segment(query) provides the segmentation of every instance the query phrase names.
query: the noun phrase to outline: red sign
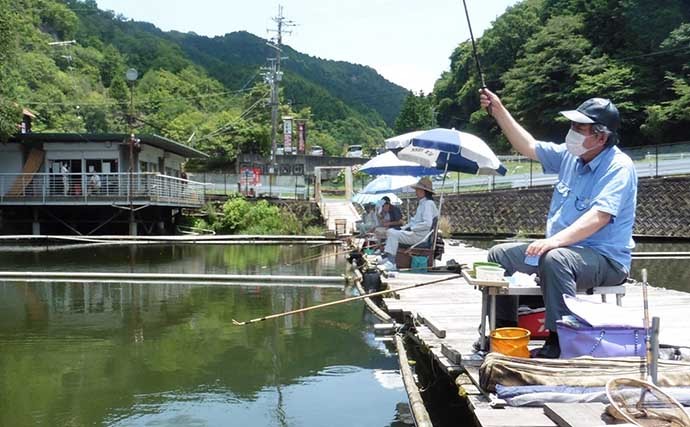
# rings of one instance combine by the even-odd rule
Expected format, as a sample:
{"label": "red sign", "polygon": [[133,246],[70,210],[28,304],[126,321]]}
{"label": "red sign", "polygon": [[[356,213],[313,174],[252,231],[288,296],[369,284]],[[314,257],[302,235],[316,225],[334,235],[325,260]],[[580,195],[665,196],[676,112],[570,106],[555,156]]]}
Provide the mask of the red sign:
{"label": "red sign", "polygon": [[240,174],[240,184],[244,187],[250,186],[254,187],[257,186],[261,186],[261,168],[256,167],[250,168],[245,167],[241,169]]}
{"label": "red sign", "polygon": [[305,123],[303,122],[299,122],[298,125],[298,152],[300,153],[304,153],[305,151]]}

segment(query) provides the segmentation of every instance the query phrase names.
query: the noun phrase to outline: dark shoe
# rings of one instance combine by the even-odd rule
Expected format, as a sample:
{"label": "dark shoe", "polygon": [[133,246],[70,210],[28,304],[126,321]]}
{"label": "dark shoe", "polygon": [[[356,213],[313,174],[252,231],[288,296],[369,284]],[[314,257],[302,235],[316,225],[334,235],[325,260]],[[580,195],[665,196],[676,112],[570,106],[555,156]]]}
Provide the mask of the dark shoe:
{"label": "dark shoe", "polygon": [[561,352],[557,334],[552,332],[547,339],[543,347],[537,351],[534,357],[539,358],[544,358],[555,359],[560,357]]}
{"label": "dark shoe", "polygon": [[479,337],[474,343],[473,341],[472,347],[475,352],[481,351],[482,349],[482,339],[484,340],[484,344],[485,344],[484,348],[489,349],[489,337]]}

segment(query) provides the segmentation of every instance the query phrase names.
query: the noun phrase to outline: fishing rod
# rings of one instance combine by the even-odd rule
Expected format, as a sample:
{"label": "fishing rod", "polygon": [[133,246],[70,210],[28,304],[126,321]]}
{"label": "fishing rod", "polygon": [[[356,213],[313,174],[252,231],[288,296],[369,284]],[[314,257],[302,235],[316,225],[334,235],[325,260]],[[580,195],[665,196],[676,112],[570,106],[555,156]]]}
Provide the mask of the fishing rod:
{"label": "fishing rod", "polygon": [[485,83],[484,77],[479,59],[477,52],[475,39],[474,38],[469,15],[465,0],[463,0],[463,4],[466,17],[468,25],[473,51],[473,55],[475,60],[476,67],[480,78],[481,84],[481,89],[486,89],[487,87]]}
{"label": "fishing rod", "polygon": [[[479,58],[477,51],[476,44],[473,34],[472,28],[467,6],[465,0],[463,0],[463,4],[466,17],[471,40],[472,48],[476,66],[478,74],[480,79],[481,85],[480,90],[488,89],[486,85]],[[492,108],[490,103],[486,109],[488,114],[492,117]]]}
{"label": "fishing rod", "polygon": [[390,289],[343,299],[308,307],[270,315],[242,322],[232,319],[233,324],[237,326],[241,326],[245,325],[282,317],[331,306],[381,295],[392,292],[396,292],[443,282],[450,280],[456,279],[461,277],[461,275],[454,275],[448,277],[427,282],[419,283],[395,289],[394,290]]}

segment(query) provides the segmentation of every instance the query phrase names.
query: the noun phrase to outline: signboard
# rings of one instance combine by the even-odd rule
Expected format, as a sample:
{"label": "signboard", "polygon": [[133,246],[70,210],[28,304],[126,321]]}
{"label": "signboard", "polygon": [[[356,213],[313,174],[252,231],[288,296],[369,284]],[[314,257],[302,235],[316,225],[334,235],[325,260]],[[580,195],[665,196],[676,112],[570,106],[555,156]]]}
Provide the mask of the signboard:
{"label": "signboard", "polygon": [[286,154],[292,153],[292,117],[283,117],[283,123],[284,145],[284,149]]}
{"label": "signboard", "polygon": [[240,185],[244,188],[261,186],[261,176],[262,172],[260,167],[243,167],[240,171]]}
{"label": "signboard", "polygon": [[305,151],[306,122],[298,122],[298,152],[300,153],[304,153]]}

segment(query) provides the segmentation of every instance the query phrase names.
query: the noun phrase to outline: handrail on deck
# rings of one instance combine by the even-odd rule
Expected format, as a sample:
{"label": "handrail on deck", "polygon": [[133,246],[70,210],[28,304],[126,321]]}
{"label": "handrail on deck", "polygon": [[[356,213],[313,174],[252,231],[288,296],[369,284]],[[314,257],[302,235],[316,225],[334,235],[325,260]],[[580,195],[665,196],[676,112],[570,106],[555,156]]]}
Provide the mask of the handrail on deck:
{"label": "handrail on deck", "polygon": [[204,188],[207,184],[154,172],[134,173],[90,173],[0,173],[0,203],[57,203],[64,202],[68,204],[101,204],[135,202],[159,203],[169,205],[200,206],[204,204]]}

